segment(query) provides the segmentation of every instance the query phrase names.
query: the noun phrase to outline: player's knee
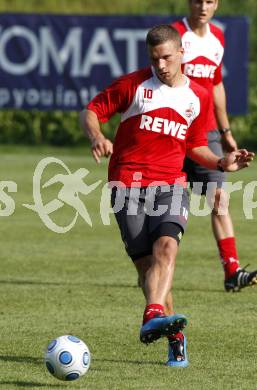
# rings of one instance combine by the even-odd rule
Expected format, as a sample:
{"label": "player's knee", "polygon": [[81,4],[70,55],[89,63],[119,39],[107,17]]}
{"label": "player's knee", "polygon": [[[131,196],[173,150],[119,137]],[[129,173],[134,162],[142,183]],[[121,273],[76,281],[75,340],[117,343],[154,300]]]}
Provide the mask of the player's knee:
{"label": "player's knee", "polygon": [[219,188],[217,188],[217,189],[214,196],[213,206],[212,213],[215,215],[223,215],[228,213],[229,199],[228,195],[223,189]]}
{"label": "player's knee", "polygon": [[166,267],[173,266],[173,264],[174,266],[177,249],[177,243],[175,239],[174,238],[165,236],[166,237],[161,237],[154,243],[153,248],[153,254],[155,259],[163,265],[168,266]]}

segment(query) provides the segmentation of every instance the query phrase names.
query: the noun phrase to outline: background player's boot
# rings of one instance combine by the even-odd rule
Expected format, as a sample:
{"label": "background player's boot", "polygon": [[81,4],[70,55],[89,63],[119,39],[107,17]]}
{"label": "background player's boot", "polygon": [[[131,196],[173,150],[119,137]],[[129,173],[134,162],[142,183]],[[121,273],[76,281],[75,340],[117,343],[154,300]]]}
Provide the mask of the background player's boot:
{"label": "background player's boot", "polygon": [[176,314],[177,315],[155,317],[151,319],[142,326],[140,332],[140,341],[147,344],[152,342],[160,338],[160,337],[169,335],[176,334],[181,330],[187,325],[187,320],[184,315]]}
{"label": "background player's boot", "polygon": [[236,292],[240,291],[240,289],[257,284],[257,270],[252,272],[249,272],[244,269],[246,269],[248,265],[246,267],[238,269],[233,275],[224,281],[224,286],[226,291],[231,291]]}
{"label": "background player's boot", "polygon": [[168,359],[166,363],[167,366],[177,367],[184,368],[188,366],[188,361],[186,347],[186,338],[181,331],[179,337],[176,337],[176,334],[173,339],[169,339],[168,344]]}

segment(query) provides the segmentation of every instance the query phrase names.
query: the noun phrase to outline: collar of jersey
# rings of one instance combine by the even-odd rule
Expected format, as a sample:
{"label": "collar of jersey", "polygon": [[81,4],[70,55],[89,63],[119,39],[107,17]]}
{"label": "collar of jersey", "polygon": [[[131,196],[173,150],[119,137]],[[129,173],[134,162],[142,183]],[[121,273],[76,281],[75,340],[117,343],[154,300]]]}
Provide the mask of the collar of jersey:
{"label": "collar of jersey", "polygon": [[160,80],[156,74],[155,70],[153,66],[151,66],[151,68],[153,76],[155,82],[158,87],[162,88],[177,89],[184,88],[189,86],[190,81],[188,77],[184,75],[186,78],[186,83],[184,85],[175,87],[171,87],[168,85],[164,83]]}
{"label": "collar of jersey", "polygon": [[206,34],[202,37],[198,36],[200,35],[195,34],[193,30],[191,28],[188,22],[188,20],[185,16],[183,19],[183,23],[184,23],[188,31],[193,33],[194,35],[200,39],[203,39],[207,37],[210,33],[210,26],[208,22],[207,24],[207,30]]}

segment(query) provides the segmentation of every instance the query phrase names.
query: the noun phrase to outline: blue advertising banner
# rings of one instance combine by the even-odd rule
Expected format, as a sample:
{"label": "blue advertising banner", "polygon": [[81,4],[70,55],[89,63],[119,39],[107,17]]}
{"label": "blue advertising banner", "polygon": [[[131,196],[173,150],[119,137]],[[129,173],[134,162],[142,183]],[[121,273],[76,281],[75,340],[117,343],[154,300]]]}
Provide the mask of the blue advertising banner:
{"label": "blue advertising banner", "polygon": [[[147,65],[148,61],[144,41],[148,29],[154,25],[162,23],[171,23],[180,17],[160,16],[90,16],[68,15],[16,14],[5,14],[0,14],[0,108],[51,110],[79,110],[104,87],[111,83],[113,79]],[[224,61],[224,81],[227,92],[228,109],[231,114],[244,114],[247,110],[247,97],[248,93],[247,78],[248,50],[248,23],[246,17],[221,17],[214,20],[225,31],[226,47]]]}

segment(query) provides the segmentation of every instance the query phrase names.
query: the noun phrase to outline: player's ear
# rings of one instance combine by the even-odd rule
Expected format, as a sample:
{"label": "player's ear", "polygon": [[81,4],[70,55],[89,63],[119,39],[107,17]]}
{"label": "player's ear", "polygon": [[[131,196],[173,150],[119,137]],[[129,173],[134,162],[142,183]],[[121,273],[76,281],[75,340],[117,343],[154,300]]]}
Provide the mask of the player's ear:
{"label": "player's ear", "polygon": [[185,51],[183,47],[181,46],[179,49],[179,51],[183,57],[184,54],[184,50]]}

